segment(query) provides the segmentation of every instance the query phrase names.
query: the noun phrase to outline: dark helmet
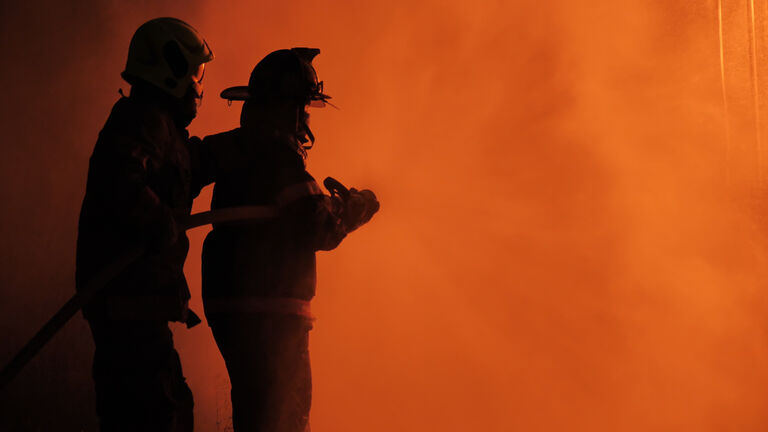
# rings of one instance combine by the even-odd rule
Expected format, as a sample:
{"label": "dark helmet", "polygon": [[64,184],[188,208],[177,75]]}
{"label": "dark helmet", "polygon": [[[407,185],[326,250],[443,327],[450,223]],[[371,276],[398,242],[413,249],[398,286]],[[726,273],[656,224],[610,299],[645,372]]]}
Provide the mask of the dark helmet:
{"label": "dark helmet", "polygon": [[272,52],[262,59],[255,67],[252,72],[247,86],[238,86],[225,89],[221,94],[222,98],[230,100],[253,100],[265,102],[290,101],[295,101],[297,105],[302,106],[309,104],[313,106],[324,106],[331,97],[323,93],[323,81],[318,81],[315,69],[311,62],[321,51],[316,48],[310,48],[299,47],[288,49],[283,49]]}

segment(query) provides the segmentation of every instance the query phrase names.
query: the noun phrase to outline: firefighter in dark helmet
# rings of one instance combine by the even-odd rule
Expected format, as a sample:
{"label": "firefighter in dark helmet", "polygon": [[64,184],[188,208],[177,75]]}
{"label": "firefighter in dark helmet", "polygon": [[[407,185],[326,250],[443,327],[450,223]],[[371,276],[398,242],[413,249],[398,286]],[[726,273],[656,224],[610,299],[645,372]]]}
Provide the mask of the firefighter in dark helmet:
{"label": "firefighter in dark helmet", "polygon": [[76,277],[78,289],[82,288],[100,271],[128,250],[148,245],[145,253],[105,287],[83,310],[91,328],[95,344],[93,371],[96,389],[97,411],[102,431],[192,431],[193,398],[184,378],[168,325],[168,321],[181,321],[193,326],[196,317],[187,308],[189,293],[182,270],[188,247],[188,239],[175,223],[178,217],[189,214],[193,197],[199,189],[193,178],[193,163],[188,146],[200,145],[200,140],[189,140],[186,128],[195,116],[202,97],[202,81],[205,65],[214,57],[205,40],[188,23],[172,18],[157,18],[138,27],[130,43],[126,67],[121,76],[131,85],[130,96],[118,99],[100,134],[90,160],[86,190],[79,221]]}
{"label": "firefighter in dark helmet", "polygon": [[254,68],[247,86],[229,88],[222,93],[223,99],[243,100],[240,128],[204,138],[202,146],[211,152],[208,159],[214,161],[209,176],[216,181],[211,209],[251,206],[273,208],[275,215],[255,221],[215,225],[203,244],[203,298],[206,316],[229,372],[232,388],[233,425],[235,431],[303,432],[307,430],[311,398],[311,380],[308,350],[308,333],[312,326],[310,301],[315,294],[315,251],[335,249],[348,233],[368,221],[380,207],[372,191],[350,189],[344,200],[325,195],[305,167],[306,152],[315,139],[308,125],[308,107],[325,105],[328,99],[311,63],[320,50],[308,48],[295,48],[275,51],[265,57]]}

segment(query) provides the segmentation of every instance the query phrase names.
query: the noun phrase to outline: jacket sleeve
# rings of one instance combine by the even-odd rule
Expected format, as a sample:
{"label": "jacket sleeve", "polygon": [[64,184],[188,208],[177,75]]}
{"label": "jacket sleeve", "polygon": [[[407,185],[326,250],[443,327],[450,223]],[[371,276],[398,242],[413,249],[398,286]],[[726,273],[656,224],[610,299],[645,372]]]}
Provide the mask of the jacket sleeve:
{"label": "jacket sleeve", "polygon": [[237,135],[239,131],[237,129],[207,136],[202,139],[193,136],[187,140],[187,147],[190,157],[192,176],[191,193],[193,197],[197,197],[203,188],[217,181],[223,174],[239,167],[243,162],[243,157],[237,147]]}
{"label": "jacket sleeve", "polygon": [[160,157],[157,145],[141,136],[132,136],[104,130],[100,137],[90,163],[89,181],[98,184],[94,187],[99,190],[100,200],[108,218],[132,231],[145,233],[152,237],[173,229],[173,214],[170,208],[161,202],[156,193],[148,185],[147,178],[152,162]]}
{"label": "jacket sleeve", "polygon": [[280,209],[281,217],[284,228],[292,232],[294,238],[307,243],[314,250],[331,250],[337,247],[346,235],[341,220],[336,213],[330,196],[324,194],[315,180],[304,168],[301,158],[282,163],[278,166],[284,167],[278,176],[278,189],[276,193],[276,202]]}
{"label": "jacket sleeve", "polygon": [[203,140],[193,136],[187,140],[186,144],[190,156],[191,168],[191,197],[196,198],[202,189],[215,181],[217,163],[214,152],[212,148],[213,140],[208,137]]}

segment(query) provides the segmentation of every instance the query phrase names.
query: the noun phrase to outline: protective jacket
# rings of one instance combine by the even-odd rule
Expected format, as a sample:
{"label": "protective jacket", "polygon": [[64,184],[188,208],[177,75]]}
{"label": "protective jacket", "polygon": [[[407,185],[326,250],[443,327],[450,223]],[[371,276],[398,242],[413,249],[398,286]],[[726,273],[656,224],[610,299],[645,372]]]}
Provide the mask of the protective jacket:
{"label": "protective jacket", "polygon": [[[290,139],[255,135],[251,136],[242,129],[238,129],[206,137],[201,146],[212,153],[206,157],[215,162],[209,175],[216,180],[212,201],[212,209],[243,206],[270,206],[276,209],[275,217],[252,221],[215,225],[205,240],[202,265],[203,289],[207,314],[211,312],[211,305],[227,305],[227,299],[250,298],[311,300],[315,293],[315,252],[319,250],[331,250],[339,244],[346,234],[331,205],[330,197],[324,194],[312,176],[306,171],[303,157]],[[220,310],[220,312],[237,312],[237,310]],[[247,309],[247,302],[241,302],[242,306]]]}
{"label": "protective jacket", "polygon": [[[192,163],[188,147],[200,141],[189,141],[187,130],[176,125],[171,115],[159,105],[132,95],[118,100],[99,136],[90,160],[87,184],[79,221],[76,279],[79,289],[97,272],[131,248],[149,245],[149,251],[109,284],[83,311],[87,318],[186,320],[189,292],[183,272],[183,265],[188,249],[188,240],[182,229],[174,238],[174,216],[189,214],[193,198],[199,190],[192,182]],[[167,237],[167,244],[158,245],[158,238]]]}

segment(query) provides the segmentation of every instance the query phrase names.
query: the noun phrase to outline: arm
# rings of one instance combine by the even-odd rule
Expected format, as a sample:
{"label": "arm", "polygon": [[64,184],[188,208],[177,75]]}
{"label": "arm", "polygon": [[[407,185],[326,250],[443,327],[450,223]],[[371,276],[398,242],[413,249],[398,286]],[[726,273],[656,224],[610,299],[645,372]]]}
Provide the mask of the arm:
{"label": "arm", "polygon": [[341,219],[336,211],[331,197],[324,194],[317,183],[308,173],[304,172],[302,182],[295,182],[284,187],[277,195],[277,203],[281,210],[282,217],[288,229],[293,232],[300,241],[308,243],[313,250],[331,250],[337,247],[347,234]]}
{"label": "arm", "polygon": [[151,240],[157,242],[161,245],[172,244],[175,240],[177,233],[172,211],[167,205],[163,204],[157,195],[148,184],[148,175],[153,163],[159,156],[158,147],[148,140],[114,132],[102,132],[90,162],[89,184],[96,192],[106,217],[115,224],[123,227],[130,232],[148,236]]}
{"label": "arm", "polygon": [[239,128],[229,131],[207,136],[202,139],[195,137],[189,138],[186,143],[190,157],[192,176],[191,192],[193,197],[197,197],[203,188],[217,181],[218,178],[228,172],[238,168],[243,164],[244,156],[237,146]]}
{"label": "arm", "polygon": [[331,197],[324,194],[315,180],[306,170],[302,158],[292,151],[280,152],[276,161],[277,172],[276,181],[276,203],[280,209],[282,226],[289,238],[293,238],[315,251],[320,250],[331,250],[338,246],[347,234]]}
{"label": "arm", "polygon": [[204,187],[214,182],[216,174],[216,161],[214,149],[214,138],[208,137],[202,140],[194,136],[189,138],[186,142],[187,147],[190,157],[192,176],[190,188],[192,197],[196,198]]}

